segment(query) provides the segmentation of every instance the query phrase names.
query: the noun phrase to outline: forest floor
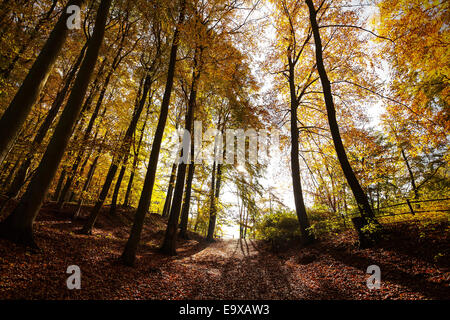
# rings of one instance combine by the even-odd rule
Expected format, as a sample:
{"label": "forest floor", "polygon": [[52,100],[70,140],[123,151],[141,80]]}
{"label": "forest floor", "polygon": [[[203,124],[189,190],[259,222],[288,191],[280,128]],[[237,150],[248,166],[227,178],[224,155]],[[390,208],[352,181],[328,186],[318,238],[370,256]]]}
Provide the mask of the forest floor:
{"label": "forest floor", "polygon": [[[449,251],[450,235],[448,221],[432,220],[428,223],[408,222],[385,223],[389,235],[374,248],[361,250],[355,245],[356,235],[350,230],[306,247],[295,244],[281,252],[273,252],[268,244],[251,240],[220,240],[208,245],[201,237],[191,234],[191,240],[180,240],[177,256],[171,257],[160,254],[157,250],[164,235],[165,221],[161,216],[154,214],[148,215],[135,267],[126,267],[117,262],[127,238],[131,223],[131,212],[121,210],[117,216],[109,217],[105,207],[91,236],[76,234],[77,230],[81,228],[83,220],[72,223],[69,218],[73,207],[69,205],[63,210],[56,210],[54,205],[48,204],[42,208],[35,227],[36,240],[42,250],[38,253],[32,253],[5,240],[0,240],[0,299],[450,299],[450,266]],[[78,265],[81,270],[81,290],[68,290],[66,284],[66,270],[69,265]],[[381,289],[369,290],[365,284],[369,275],[366,271],[369,265],[378,265],[381,270]]]}

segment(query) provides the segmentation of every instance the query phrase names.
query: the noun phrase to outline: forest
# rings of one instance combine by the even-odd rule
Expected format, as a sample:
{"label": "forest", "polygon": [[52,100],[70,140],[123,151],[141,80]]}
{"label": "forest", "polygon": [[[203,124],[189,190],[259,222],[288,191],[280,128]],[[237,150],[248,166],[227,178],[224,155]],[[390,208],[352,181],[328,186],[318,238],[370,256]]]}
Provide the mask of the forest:
{"label": "forest", "polygon": [[450,298],[450,174],[449,170],[450,94],[450,1],[440,0],[0,0],[0,300],[98,300],[347,300],[441,300]]}

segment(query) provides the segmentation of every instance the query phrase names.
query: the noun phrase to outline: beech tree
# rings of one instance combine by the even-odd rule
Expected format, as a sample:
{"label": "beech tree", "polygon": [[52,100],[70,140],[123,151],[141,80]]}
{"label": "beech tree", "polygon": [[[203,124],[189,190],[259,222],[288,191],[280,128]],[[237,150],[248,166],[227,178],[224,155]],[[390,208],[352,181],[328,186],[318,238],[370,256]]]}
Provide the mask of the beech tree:
{"label": "beech tree", "polygon": [[[19,243],[23,243],[32,247],[37,247],[33,238],[33,224],[41,206],[49,186],[63,155],[65,148],[70,137],[73,126],[80,112],[82,101],[86,92],[99,52],[104,36],[106,21],[111,4],[111,0],[102,0],[98,9],[94,31],[87,50],[86,55],[81,66],[66,105],[50,142],[37,170],[20,201],[14,210],[0,225],[0,235],[13,241]],[[65,23],[60,20],[58,23]]]}
{"label": "beech tree", "polygon": [[145,216],[149,207],[153,189],[163,134],[168,114],[176,65],[176,61],[179,42],[179,27],[184,23],[186,6],[186,0],[181,0],[178,21],[174,31],[167,73],[166,84],[163,99],[161,105],[159,118],[153,141],[148,167],[143,186],[139,203],[134,220],[130,235],[122,255],[122,261],[127,265],[133,265],[143,226]]}
{"label": "beech tree", "polygon": [[[41,91],[64,44],[69,31],[67,27],[67,21],[71,14],[64,10],[40,53],[13,99],[0,119],[0,164],[4,160],[33,106],[38,98]],[[73,0],[68,3],[66,8],[72,5],[82,6],[84,0]]]}

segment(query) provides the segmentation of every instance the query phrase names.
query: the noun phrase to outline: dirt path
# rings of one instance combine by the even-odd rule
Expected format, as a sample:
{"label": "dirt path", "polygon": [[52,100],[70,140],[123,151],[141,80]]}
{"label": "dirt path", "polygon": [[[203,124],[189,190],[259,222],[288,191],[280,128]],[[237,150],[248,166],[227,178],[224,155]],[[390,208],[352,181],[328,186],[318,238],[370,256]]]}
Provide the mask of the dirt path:
{"label": "dirt path", "polygon": [[[175,261],[173,264],[182,266],[192,274],[189,284],[190,291],[188,295],[188,299],[359,299],[432,299],[448,297],[448,287],[450,275],[446,267],[440,268],[422,259],[400,252],[395,252],[381,248],[373,250],[360,250],[344,242],[336,247],[333,243],[315,245],[305,248],[296,247],[283,254],[275,254],[259,248],[257,243],[251,240],[229,240],[218,242],[191,256]],[[371,291],[365,282],[369,276],[366,272],[368,266],[374,264],[380,266],[382,273],[381,289]],[[196,275],[202,275],[199,279]]]}
{"label": "dirt path", "polygon": [[193,287],[190,298],[195,299],[247,299],[251,298],[270,299],[284,299],[292,297],[292,292],[289,284],[289,280],[285,273],[286,269],[281,260],[271,254],[259,252],[254,242],[250,240],[226,240],[216,242],[203,250],[191,256],[176,261],[175,263],[183,266],[206,276],[205,278],[191,284]]}
{"label": "dirt path", "polygon": [[[450,278],[449,263],[447,257],[449,234],[436,226],[430,227],[426,241],[420,239],[414,225],[406,230],[395,229],[398,233],[392,232],[392,238],[380,243],[377,248],[361,250],[354,245],[356,236],[349,232],[307,247],[294,245],[285,252],[274,253],[263,243],[250,240],[230,240],[207,243],[200,239],[184,241],[180,239],[176,256],[165,256],[158,251],[164,232],[164,224],[160,217],[152,217],[145,231],[137,258],[136,266],[132,268],[124,266],[118,262],[130,226],[116,221],[102,220],[92,236],[79,235],[75,231],[81,227],[81,223],[73,224],[58,212],[57,216],[48,211],[36,225],[36,239],[42,249],[41,254],[31,254],[5,240],[0,240],[0,298],[6,299],[232,299],[448,299]],[[79,265],[82,275],[82,290],[68,290],[66,285],[67,275],[66,270],[69,265]],[[381,289],[369,290],[365,282],[369,276],[366,272],[368,265],[378,265],[381,269]],[[436,260],[442,252],[445,259]]]}

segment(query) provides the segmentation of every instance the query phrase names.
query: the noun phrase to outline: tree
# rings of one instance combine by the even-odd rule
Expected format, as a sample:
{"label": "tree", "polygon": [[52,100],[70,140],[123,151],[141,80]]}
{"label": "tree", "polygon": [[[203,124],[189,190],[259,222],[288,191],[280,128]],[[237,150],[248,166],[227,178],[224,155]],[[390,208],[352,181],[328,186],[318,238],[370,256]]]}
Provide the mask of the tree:
{"label": "tree", "polygon": [[[187,163],[187,159],[189,159],[189,155],[184,154],[184,148],[181,155],[182,162],[178,166],[176,182],[169,217],[168,224],[163,244],[161,248],[162,252],[173,255],[176,254],[176,244],[177,230],[181,207],[184,187]],[[190,96],[186,115],[185,132],[192,133],[194,113],[194,109],[196,102],[197,88],[197,84],[200,74],[198,64],[201,59],[202,48],[196,47],[193,65],[193,71]],[[185,150],[191,150],[193,142],[192,135],[191,133],[189,137],[183,136],[183,140],[189,138],[187,145],[190,146]],[[187,142],[183,141],[183,145]],[[192,163],[193,159],[191,159],[191,167]]]}
{"label": "tree", "polygon": [[84,98],[98,55],[104,36],[107,17],[111,4],[111,0],[102,0],[98,9],[94,30],[86,54],[75,81],[69,98],[45,153],[25,193],[14,210],[0,225],[0,236],[11,240],[17,243],[21,243],[33,247],[37,247],[33,238],[33,224],[36,217],[63,155],[66,146],[72,132],[73,127],[80,112],[83,98]]}
{"label": "tree", "polygon": [[[0,163],[2,163],[13,144],[20,130],[31,110],[38,98],[41,91],[64,44],[69,32],[66,23],[70,15],[65,8],[41,51],[16,94],[6,110],[0,119]],[[66,8],[72,5],[81,6],[85,0],[71,0],[68,4]]]}
{"label": "tree", "polygon": [[118,158],[113,161],[109,169],[98,200],[81,231],[83,234],[91,234],[93,228],[101,208],[106,198],[115,175],[120,164],[127,161],[131,145],[131,140],[136,128],[139,119],[146,102],[148,94],[151,90],[151,85],[153,81],[152,69],[150,72],[146,74],[141,98],[136,108],[131,121],[126,132],[121,145]]}
{"label": "tree", "polygon": [[[310,21],[313,34],[316,51],[316,58],[317,68],[322,85],[324,98],[327,110],[328,120],[337,156],[344,174],[358,204],[363,220],[363,225],[367,224],[371,221],[375,221],[373,212],[367,197],[358,181],[348,160],[346,152],[342,142],[336,117],[336,113],[334,105],[330,82],[327,75],[323,61],[322,46],[318,23],[317,22],[317,13],[312,0],[305,0],[308,6],[310,17]],[[368,244],[365,240],[363,246]],[[359,240],[363,242],[363,238]]]}
{"label": "tree", "polygon": [[15,197],[24,183],[26,178],[27,173],[30,167],[38,147],[41,145],[50,127],[57,115],[60,108],[61,107],[74,79],[84,57],[89,42],[86,42],[81,51],[76,61],[66,79],[64,87],[59,91],[44,121],[39,128],[38,132],[34,138],[30,149],[19,169],[11,185],[7,195],[11,197]]}
{"label": "tree", "polygon": [[121,258],[124,264],[129,265],[133,265],[143,226],[145,216],[149,207],[155,179],[156,170],[158,162],[162,139],[167,119],[174,78],[179,40],[179,28],[184,22],[185,16],[186,0],[181,0],[177,26],[174,31],[170,55],[165,89],[160,111],[158,123],[154,137],[147,171],[137,210],[135,214],[134,220],[130,235]]}

